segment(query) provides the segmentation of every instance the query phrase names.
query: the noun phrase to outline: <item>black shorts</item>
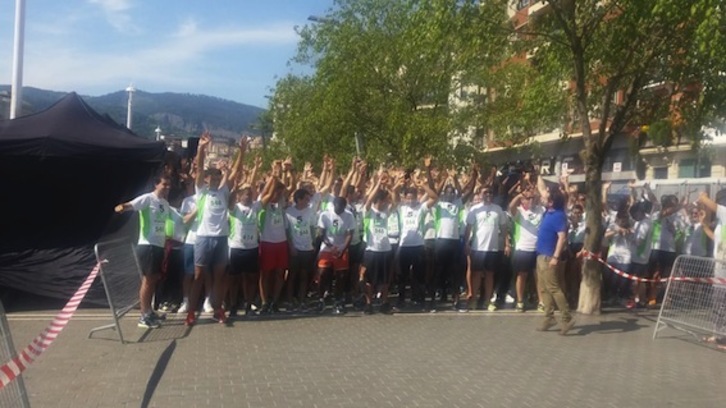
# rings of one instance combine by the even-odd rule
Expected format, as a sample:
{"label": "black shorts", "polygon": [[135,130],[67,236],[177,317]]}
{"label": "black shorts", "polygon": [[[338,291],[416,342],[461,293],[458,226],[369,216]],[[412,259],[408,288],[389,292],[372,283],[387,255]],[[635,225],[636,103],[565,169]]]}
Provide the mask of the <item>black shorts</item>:
{"label": "black shorts", "polygon": [[630,266],[630,271],[629,273],[637,277],[644,278],[648,278],[651,276],[650,273],[650,268],[649,264],[645,264],[631,263]]}
{"label": "black shorts", "polygon": [[365,274],[366,282],[374,285],[383,283],[387,283],[390,281],[389,270],[389,263],[391,259],[391,252],[382,252],[366,251],[364,255],[363,264],[366,269]]}
{"label": "black shorts", "polygon": [[359,265],[363,262],[363,258],[365,250],[364,242],[362,241],[355,245],[351,245],[348,250],[349,254],[349,265]]}
{"label": "black shorts", "polygon": [[487,251],[472,251],[470,258],[471,261],[470,266],[471,270],[477,272],[486,271],[493,272],[498,270],[500,265],[500,261],[502,253],[501,252]]}
{"label": "black shorts", "polygon": [[142,272],[144,276],[149,276],[160,275],[164,256],[164,248],[151,245],[138,245],[136,248],[136,255]]}
{"label": "black shorts", "polygon": [[290,256],[289,261],[289,272],[296,273],[302,270],[309,272],[315,271],[316,267],[316,251],[297,251],[297,254],[294,256]]}
{"label": "black shorts", "polygon": [[250,249],[230,248],[230,264],[229,275],[238,275],[243,273],[248,274],[252,274],[259,273],[259,248],[254,248]]}
{"label": "black shorts", "polygon": [[534,251],[514,251],[512,258],[512,268],[514,273],[533,273],[536,269],[536,265],[537,253]]}
{"label": "black shorts", "polygon": [[670,276],[671,270],[677,256],[676,252],[671,252],[659,250],[652,250],[649,262],[651,276],[655,276],[654,275],[656,271],[660,271],[660,276],[663,278]]}

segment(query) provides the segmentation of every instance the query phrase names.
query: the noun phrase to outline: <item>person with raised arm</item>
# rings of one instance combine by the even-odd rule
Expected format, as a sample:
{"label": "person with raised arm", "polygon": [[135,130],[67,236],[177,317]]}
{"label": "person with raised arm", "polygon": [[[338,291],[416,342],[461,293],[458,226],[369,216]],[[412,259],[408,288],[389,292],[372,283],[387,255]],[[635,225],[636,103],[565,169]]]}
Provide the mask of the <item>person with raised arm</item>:
{"label": "person with raised arm", "polygon": [[[240,169],[242,160],[238,160],[231,172],[223,172],[217,168],[211,168],[204,170],[205,157],[212,142],[212,135],[206,131],[200,138],[196,160],[197,172],[195,181],[197,200],[197,219],[198,225],[194,251],[195,274],[190,297],[190,305],[197,305],[204,280],[204,274],[212,273],[212,289],[211,303],[214,310],[212,319],[220,323],[226,323],[226,314],[223,306],[223,302],[227,287],[226,271],[229,261],[229,247],[228,243],[229,229],[230,184],[236,177]],[[196,311],[193,307],[188,310],[185,325],[190,326],[196,324]],[[239,156],[244,155],[247,145],[247,139],[241,137],[239,145]]]}
{"label": "person with raised arm", "polygon": [[[405,181],[410,184],[403,189],[403,200],[397,209],[400,222],[399,270],[399,296],[397,308],[403,307],[405,300],[405,288],[410,276],[411,288],[411,298],[413,302],[422,305],[425,300],[426,289],[423,226],[426,213],[436,204],[438,196],[429,186],[428,180],[412,179],[410,175]],[[419,200],[419,190],[425,191],[426,202],[421,203]]]}
{"label": "person with raised arm", "polygon": [[262,303],[261,314],[278,313],[278,301],[285,282],[285,272],[289,266],[289,251],[286,227],[285,207],[287,202],[286,197],[286,188],[279,178],[282,173],[282,161],[275,161],[272,165],[272,173],[268,179],[261,197],[261,208],[259,217],[260,239],[260,274],[259,287]]}
{"label": "person with raised arm", "polygon": [[[473,308],[476,295],[484,279],[484,302],[489,302],[487,309],[491,312],[498,310],[496,304],[490,301],[494,288],[494,275],[499,266],[502,253],[508,257],[511,249],[509,237],[506,228],[508,220],[506,215],[499,205],[492,203],[492,197],[494,192],[490,186],[483,186],[480,191],[481,202],[471,207],[466,217],[466,226],[464,234],[465,244],[464,249],[468,259],[467,283],[468,291],[468,298],[467,309]],[[500,249],[500,239],[504,235],[505,247]]]}
{"label": "person with raised arm", "polygon": [[171,211],[167,199],[171,184],[170,180],[167,176],[159,175],[154,180],[154,190],[149,193],[143,194],[128,202],[117,205],[114,209],[117,214],[129,211],[139,211],[140,224],[138,244],[135,250],[142,273],[141,285],[139,292],[141,315],[137,326],[144,328],[159,328],[161,317],[152,310],[152,298],[161,275],[161,270],[164,254],[167,224],[170,220]]}
{"label": "person with raised arm", "polygon": [[391,194],[382,187],[388,183],[388,176],[382,167],[378,172],[378,177],[366,197],[364,223],[364,233],[366,244],[366,251],[364,256],[362,273],[360,279],[365,281],[365,294],[366,302],[365,311],[368,315],[373,312],[372,305],[373,292],[375,288],[380,291],[382,300],[381,313],[391,313],[392,309],[388,301],[388,290],[390,281],[389,270],[389,265],[392,249],[388,234],[388,223],[389,207],[391,203]]}
{"label": "person with raised arm", "polygon": [[[540,204],[534,188],[525,183],[526,188],[511,200],[508,209],[513,221],[513,243],[514,251],[512,257],[512,268],[516,276],[515,280],[516,302],[515,311],[520,312],[525,312],[525,290],[528,276],[535,273],[537,257],[536,251],[537,235],[546,209]],[[538,304],[541,301],[538,290]]]}

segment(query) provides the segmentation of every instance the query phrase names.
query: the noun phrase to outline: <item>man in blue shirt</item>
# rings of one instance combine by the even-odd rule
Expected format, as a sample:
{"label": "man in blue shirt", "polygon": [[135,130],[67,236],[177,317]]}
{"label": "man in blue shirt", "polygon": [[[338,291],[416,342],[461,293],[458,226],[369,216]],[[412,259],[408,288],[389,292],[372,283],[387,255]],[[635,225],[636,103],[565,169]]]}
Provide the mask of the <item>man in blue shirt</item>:
{"label": "man in blue shirt", "polygon": [[537,258],[536,270],[538,283],[545,309],[545,319],[538,328],[539,331],[545,331],[557,324],[554,318],[555,303],[561,313],[561,323],[560,334],[564,335],[572,328],[574,324],[567,300],[561,285],[565,265],[560,261],[567,241],[568,221],[565,212],[566,198],[560,190],[555,188],[549,191],[548,197],[544,197],[547,203],[547,211],[544,216],[538,232],[536,248]]}

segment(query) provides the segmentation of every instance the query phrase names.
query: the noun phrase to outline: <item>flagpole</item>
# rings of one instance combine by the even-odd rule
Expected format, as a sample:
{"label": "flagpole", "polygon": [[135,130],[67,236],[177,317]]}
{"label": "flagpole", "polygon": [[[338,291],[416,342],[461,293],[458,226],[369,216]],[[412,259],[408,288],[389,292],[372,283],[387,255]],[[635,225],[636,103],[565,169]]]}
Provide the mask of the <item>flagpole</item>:
{"label": "flagpole", "polygon": [[25,0],[16,0],[15,26],[14,37],[13,60],[10,108],[9,118],[13,119],[21,115],[22,105],[23,59],[24,46]]}

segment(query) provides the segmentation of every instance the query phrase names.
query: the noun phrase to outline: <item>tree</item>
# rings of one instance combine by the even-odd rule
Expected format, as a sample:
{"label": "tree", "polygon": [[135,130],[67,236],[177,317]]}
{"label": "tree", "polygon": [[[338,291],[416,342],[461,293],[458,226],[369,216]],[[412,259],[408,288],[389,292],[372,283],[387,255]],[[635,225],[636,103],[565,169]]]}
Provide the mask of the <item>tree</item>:
{"label": "tree", "polygon": [[494,9],[498,14],[498,26],[482,18],[486,8],[477,1],[419,0],[390,1],[380,0],[338,0],[330,13],[313,25],[306,26],[299,30],[301,38],[295,63],[313,66],[315,70],[311,76],[287,76],[278,82],[271,103],[277,136],[288,146],[293,155],[316,161],[326,152],[342,158],[355,152],[354,134],[361,135],[365,143],[365,155],[373,162],[386,161],[403,165],[412,165],[425,155],[434,153],[443,161],[453,160],[453,152],[448,142],[448,136],[455,128],[449,108],[449,97],[458,84],[454,79],[475,61],[474,54],[492,56],[484,62],[497,61],[508,43],[491,33],[496,29],[500,30],[506,19],[503,8]]}
{"label": "tree", "polygon": [[[520,44],[532,54],[534,59],[553,69],[539,71],[541,75],[566,74],[559,78],[571,81],[571,95],[574,115],[571,130],[582,132],[585,149],[581,154],[585,166],[587,203],[587,235],[585,248],[594,254],[599,252],[602,234],[601,174],[604,161],[616,136],[627,133],[653,122],[662,121],[673,136],[689,137],[696,142],[700,139],[702,126],[723,116],[725,90],[723,69],[725,58],[724,3],[719,0],[657,0],[645,2],[618,0],[545,0],[548,7],[524,29],[517,31]],[[590,259],[584,266],[578,311],[587,314],[599,314],[601,280],[599,264]],[[653,98],[652,84],[665,84],[666,93]]]}

